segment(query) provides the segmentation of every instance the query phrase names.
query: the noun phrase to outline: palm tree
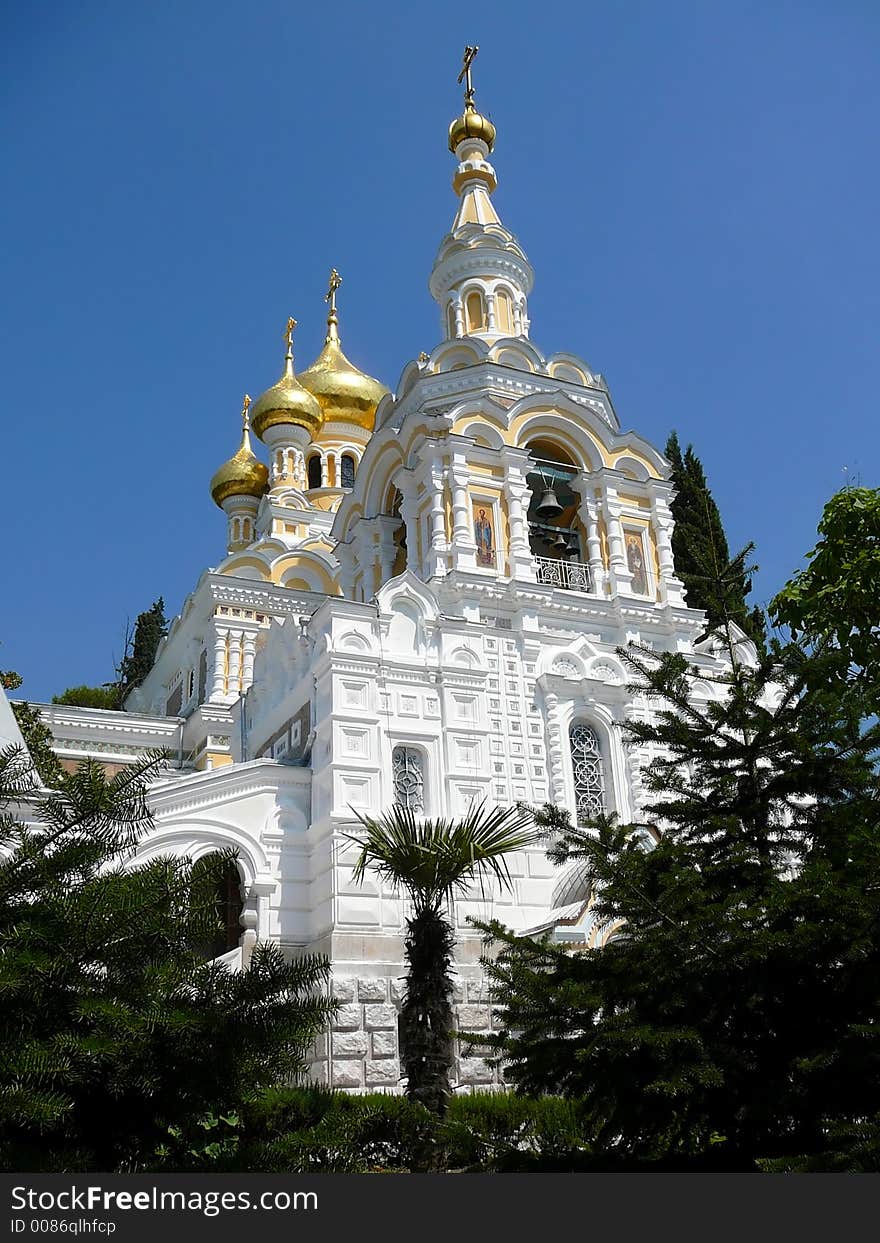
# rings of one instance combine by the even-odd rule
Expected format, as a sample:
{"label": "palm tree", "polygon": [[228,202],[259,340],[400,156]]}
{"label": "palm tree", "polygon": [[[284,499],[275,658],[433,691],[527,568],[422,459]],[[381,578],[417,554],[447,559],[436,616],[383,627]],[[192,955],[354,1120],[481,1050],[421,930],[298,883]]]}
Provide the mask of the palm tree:
{"label": "palm tree", "polygon": [[405,954],[407,979],[399,1026],[402,1065],[407,1078],[407,1095],[439,1115],[444,1112],[450,1091],[453,1022],[451,972],[455,934],[448,915],[448,902],[455,894],[464,892],[473,880],[494,877],[505,890],[512,888],[506,855],[538,841],[528,809],[516,806],[487,808],[485,802],[471,806],[462,820],[418,819],[412,809],[397,805],[379,818],[358,817],[366,829],[366,838],[351,837],[361,848],[352,878],[361,883],[369,867],[382,878],[406,890],[413,908],[406,922]]}

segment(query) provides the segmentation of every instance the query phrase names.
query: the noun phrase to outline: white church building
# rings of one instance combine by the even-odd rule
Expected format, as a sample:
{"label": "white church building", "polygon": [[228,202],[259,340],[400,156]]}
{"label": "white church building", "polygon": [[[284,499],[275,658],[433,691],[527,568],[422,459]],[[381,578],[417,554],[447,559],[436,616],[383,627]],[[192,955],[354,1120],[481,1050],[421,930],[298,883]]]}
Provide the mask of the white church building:
{"label": "white church building", "polygon": [[[59,756],[68,764],[90,754],[111,766],[128,764],[147,747],[166,747],[171,762],[150,793],[155,825],[141,854],[237,848],[239,875],[229,882],[228,960],[244,964],[257,939],[329,956],[341,1009],[315,1051],[314,1077],[349,1090],[398,1086],[397,1012],[402,992],[403,899],[372,877],[353,885],[355,811],[375,814],[398,802],[426,815],[455,817],[474,800],[562,804],[577,820],[605,807],[627,821],[638,818],[649,752],[628,742],[624,722],[651,709],[631,691],[615,649],[631,641],[688,654],[696,666],[717,667],[700,611],[688,607],[672,561],[669,463],[644,437],[622,429],[605,380],[574,353],[545,353],[532,341],[528,302],[534,275],[526,254],[495,209],[494,125],[476,109],[468,75],[464,110],[449,127],[456,212],[430,271],[429,289],[438,306],[439,342],[431,352],[406,363],[393,393],[355,367],[341,351],[336,273],[331,273],[326,343],[312,366],[296,371],[291,320],[281,378],[244,409],[241,446],[214,476],[210,490],[226,521],[226,557],[202,575],[170,627],[150,674],[119,712],[44,705]],[[602,935],[592,922],[581,875],[554,868],[538,847],[512,858],[513,891],[474,891],[453,906],[458,931],[456,1013],[462,1029],[480,1029],[491,1022],[479,962],[481,945],[467,918],[496,916],[516,930],[554,928],[560,940],[587,946]],[[493,1072],[461,1047],[454,1072],[460,1089],[489,1085]]]}

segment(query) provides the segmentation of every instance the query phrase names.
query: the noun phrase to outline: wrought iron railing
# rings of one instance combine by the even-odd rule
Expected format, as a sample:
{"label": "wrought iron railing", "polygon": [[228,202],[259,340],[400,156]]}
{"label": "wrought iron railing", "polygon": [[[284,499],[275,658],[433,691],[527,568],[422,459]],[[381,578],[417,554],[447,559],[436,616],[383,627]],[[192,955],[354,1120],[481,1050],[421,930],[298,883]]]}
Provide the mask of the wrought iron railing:
{"label": "wrought iron railing", "polygon": [[584,562],[538,557],[534,558],[536,568],[537,582],[565,589],[590,593],[593,589],[590,566]]}

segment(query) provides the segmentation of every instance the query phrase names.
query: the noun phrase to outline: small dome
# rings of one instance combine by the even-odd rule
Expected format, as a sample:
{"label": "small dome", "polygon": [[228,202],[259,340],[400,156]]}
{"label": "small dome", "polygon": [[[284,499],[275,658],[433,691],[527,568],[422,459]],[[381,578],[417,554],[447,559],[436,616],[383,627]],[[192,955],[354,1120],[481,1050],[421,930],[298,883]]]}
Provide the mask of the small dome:
{"label": "small dome", "polygon": [[324,422],[345,422],[354,424],[368,431],[374,428],[376,408],[381,399],[389,390],[377,380],[357,369],[342,352],[338,332],[336,315],[333,311],[328,322],[328,332],[323,349],[315,361],[299,378],[302,385],[319,402]]}
{"label": "small dome", "polygon": [[467,103],[463,113],[452,122],[449,128],[449,149],[454,154],[459,144],[466,138],[473,138],[484,141],[491,153],[496,137],[496,128],[490,120],[478,112],[472,103]]}
{"label": "small dome", "polygon": [[251,408],[251,424],[257,436],[262,438],[268,428],[278,425],[292,425],[305,428],[313,439],[320,429],[322,422],[321,408],[313,396],[301,386],[295,375],[293,367],[292,332],[295,321],[289,319],[287,333],[287,353],[285,359],[285,370],[278,382],[256,399]]}
{"label": "small dome", "polygon": [[256,458],[252,450],[248,428],[246,423],[243,431],[241,445],[236,453],[218,469],[211,481],[210,488],[212,497],[216,504],[221,507],[224,501],[233,496],[250,496],[259,498],[266,492],[268,483],[268,468]]}

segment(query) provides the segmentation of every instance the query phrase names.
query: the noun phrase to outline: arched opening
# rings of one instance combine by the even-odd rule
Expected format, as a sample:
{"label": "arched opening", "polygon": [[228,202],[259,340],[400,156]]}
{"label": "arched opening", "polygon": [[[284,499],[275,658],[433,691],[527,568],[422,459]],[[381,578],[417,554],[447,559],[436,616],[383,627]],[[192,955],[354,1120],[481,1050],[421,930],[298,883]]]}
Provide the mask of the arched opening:
{"label": "arched opening", "polygon": [[[581,565],[583,561],[583,544],[578,512],[580,498],[571,485],[578,468],[566,450],[551,440],[538,437],[526,446],[535,459],[535,467],[527,476],[531,497],[528,510],[529,540],[531,550],[538,559],[539,580],[559,586],[585,586],[581,582],[569,583],[571,575],[563,572],[560,565],[567,562]],[[555,569],[551,562],[561,563]]]}
{"label": "arched opening", "polygon": [[514,335],[513,303],[509,291],[500,288],[495,294],[495,314],[497,330],[504,335]]}
{"label": "arched opening", "polygon": [[447,334],[449,339],[456,338],[456,319],[454,303],[450,302],[447,309]]}
{"label": "arched opening", "polygon": [[193,869],[194,887],[207,882],[212,883],[213,895],[206,895],[213,904],[215,926],[213,931],[196,939],[193,944],[193,950],[208,961],[230,952],[239,945],[243,930],[240,922],[244,905],[242,897],[242,880],[239,869],[234,860],[228,859],[218,867],[217,855],[204,857],[195,863]]}
{"label": "arched opening", "polygon": [[486,322],[483,296],[478,290],[473,290],[466,296],[465,305],[468,333],[484,330]]}
{"label": "arched opening", "polygon": [[340,486],[345,489],[351,489],[354,487],[356,468],[356,463],[353,455],[347,453],[342,455],[340,465]]}
{"label": "arched opening", "polygon": [[407,565],[407,549],[406,526],[402,516],[403,495],[396,486],[392,486],[386,508],[386,512],[389,516],[398,518],[398,523],[394,530],[392,540],[396,551],[390,576],[395,577],[403,572]]}
{"label": "arched opening", "polygon": [[307,465],[307,483],[309,489],[316,489],[322,487],[322,462],[319,454],[314,454],[309,457]]}

